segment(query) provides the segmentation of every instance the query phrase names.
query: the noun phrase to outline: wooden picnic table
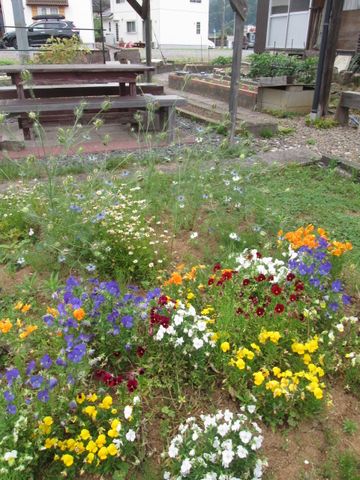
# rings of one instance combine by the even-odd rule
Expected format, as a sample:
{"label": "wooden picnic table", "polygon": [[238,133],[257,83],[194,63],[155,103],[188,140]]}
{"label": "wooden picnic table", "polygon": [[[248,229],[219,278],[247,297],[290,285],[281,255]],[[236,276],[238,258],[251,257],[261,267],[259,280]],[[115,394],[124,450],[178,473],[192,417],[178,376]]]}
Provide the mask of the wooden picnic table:
{"label": "wooden picnic table", "polygon": [[[18,99],[25,99],[24,84],[24,72],[28,72],[32,75],[30,83],[35,86],[77,84],[75,85],[90,84],[94,84],[115,82],[119,84],[119,96],[125,96],[128,94],[133,97],[137,95],[136,86],[136,82],[137,76],[143,74],[147,71],[155,70],[151,67],[140,64],[120,64],[116,65],[112,64],[57,64],[41,65],[35,64],[33,65],[22,65],[0,66],[0,72],[11,77],[12,84],[16,86]],[[125,84],[129,84],[128,89]]]}

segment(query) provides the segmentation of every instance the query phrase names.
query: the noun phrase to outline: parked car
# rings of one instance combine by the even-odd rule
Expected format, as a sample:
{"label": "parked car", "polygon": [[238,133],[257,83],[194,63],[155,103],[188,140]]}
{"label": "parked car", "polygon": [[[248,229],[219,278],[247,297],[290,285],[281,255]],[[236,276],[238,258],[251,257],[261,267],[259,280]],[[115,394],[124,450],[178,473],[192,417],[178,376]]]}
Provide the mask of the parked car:
{"label": "parked car", "polygon": [[255,45],[255,42],[256,36],[255,32],[248,32],[246,35],[248,44],[247,47],[253,49]]}
{"label": "parked car", "polygon": [[[49,38],[58,38],[62,39],[66,38],[70,38],[75,35],[79,36],[80,34],[72,21],[65,20],[65,16],[53,14],[55,15],[41,15],[33,17],[34,23],[27,28],[29,44],[31,47],[42,45],[46,43]],[[2,39],[2,42],[5,47],[12,47],[17,49],[16,31],[12,31],[5,34]]]}

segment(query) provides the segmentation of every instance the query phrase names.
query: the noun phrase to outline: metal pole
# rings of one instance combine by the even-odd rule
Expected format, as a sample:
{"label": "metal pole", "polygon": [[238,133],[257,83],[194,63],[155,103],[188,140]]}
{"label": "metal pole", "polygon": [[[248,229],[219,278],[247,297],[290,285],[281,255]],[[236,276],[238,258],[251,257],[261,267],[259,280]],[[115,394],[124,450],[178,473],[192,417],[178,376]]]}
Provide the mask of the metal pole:
{"label": "metal pole", "polygon": [[103,57],[103,63],[106,64],[106,60],[105,41],[104,36],[103,17],[103,7],[102,0],[100,0],[100,6],[99,4],[100,9],[100,13],[101,31],[102,51]]}
{"label": "metal pole", "polygon": [[234,139],[236,131],[237,121],[238,98],[239,92],[239,84],[241,64],[243,43],[244,25],[244,21],[238,13],[236,13],[235,18],[235,28],[234,43],[233,58],[232,69],[231,82],[230,97],[229,108],[231,119],[231,127],[229,139],[230,143],[234,143]]}
{"label": "metal pole", "polygon": [[26,26],[23,3],[22,0],[12,0],[12,4],[16,34],[17,46],[20,52],[20,60],[23,65],[29,61],[29,49],[28,34]]}
{"label": "metal pole", "polygon": [[331,12],[333,0],[327,0],[323,28],[319,57],[316,82],[314,95],[312,109],[310,116],[311,120],[315,120],[318,114],[318,110],[321,92],[324,67],[325,55],[328,39],[329,23]]}

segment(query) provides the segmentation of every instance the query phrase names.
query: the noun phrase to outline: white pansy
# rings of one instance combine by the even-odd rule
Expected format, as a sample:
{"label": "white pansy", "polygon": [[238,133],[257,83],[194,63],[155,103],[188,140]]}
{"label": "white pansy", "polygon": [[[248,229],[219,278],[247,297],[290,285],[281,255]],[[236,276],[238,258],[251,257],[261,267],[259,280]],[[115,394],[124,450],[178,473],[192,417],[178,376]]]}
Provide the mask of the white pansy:
{"label": "white pansy", "polygon": [[179,451],[179,450],[175,445],[171,444],[168,451],[168,454],[170,458],[174,458],[178,455]]}
{"label": "white pansy", "polygon": [[226,436],[230,429],[230,426],[226,423],[222,423],[224,424],[219,425],[217,429],[218,434],[223,437]]}
{"label": "white pansy", "polygon": [[253,414],[256,410],[256,406],[254,405],[248,405],[247,409],[250,414]]}
{"label": "white pansy", "polygon": [[204,343],[204,341],[202,339],[196,338],[193,341],[193,345],[196,350],[197,350],[203,347]]}
{"label": "white pansy", "polygon": [[252,437],[252,436],[251,432],[244,430],[242,431],[241,431],[239,435],[242,442],[245,444],[249,443]]}
{"label": "white pansy", "polygon": [[124,411],[124,415],[125,419],[129,419],[132,415],[133,409],[133,407],[128,405],[126,407],[125,405]]}
{"label": "white pansy", "polygon": [[231,450],[230,450],[227,449],[222,452],[222,464],[224,468],[228,468],[233,460],[234,456],[234,452]]}
{"label": "white pansy", "polygon": [[237,456],[241,459],[243,459],[247,457],[248,455],[248,450],[244,447],[240,445],[239,447],[238,445],[237,452],[236,450]]}
{"label": "white pansy", "polygon": [[191,461],[187,458],[185,458],[182,463],[181,466],[180,471],[182,475],[186,476],[190,473],[192,466]]}
{"label": "white pansy", "polygon": [[130,429],[126,434],[126,438],[129,442],[133,442],[135,440],[136,436],[136,434],[134,430]]}
{"label": "white pansy", "polygon": [[170,480],[171,476],[170,472],[166,471],[165,471],[163,476],[163,480]]}
{"label": "white pansy", "polygon": [[196,232],[192,232],[190,235],[190,239],[194,239],[198,237],[198,233]]}

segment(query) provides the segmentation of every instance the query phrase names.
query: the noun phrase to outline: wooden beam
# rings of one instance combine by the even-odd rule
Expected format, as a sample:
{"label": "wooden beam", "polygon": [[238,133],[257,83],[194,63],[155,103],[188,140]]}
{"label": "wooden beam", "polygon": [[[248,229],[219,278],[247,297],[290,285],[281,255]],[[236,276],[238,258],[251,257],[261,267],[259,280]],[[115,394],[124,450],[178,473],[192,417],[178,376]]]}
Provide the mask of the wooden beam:
{"label": "wooden beam", "polygon": [[143,14],[142,17],[145,21],[147,18],[148,14],[150,10],[150,0],[143,0],[142,6],[142,10]]}
{"label": "wooden beam", "polygon": [[325,52],[322,79],[322,86],[320,94],[319,107],[319,115],[322,116],[327,115],[328,111],[328,106],[331,90],[331,86],[332,82],[335,59],[336,58],[337,46],[341,24],[342,15],[344,4],[344,0],[337,0],[332,2],[332,7],[329,28],[328,39]]}
{"label": "wooden beam", "polygon": [[229,110],[231,118],[231,126],[229,138],[230,143],[234,143],[237,124],[237,113],[238,105],[239,85],[241,64],[244,30],[244,18],[235,11],[235,27],[234,44],[232,68],[231,83],[230,91]]}
{"label": "wooden beam", "polygon": [[[150,0],[143,0],[143,15],[145,26],[145,35],[146,57],[146,62],[147,66],[152,66],[152,29]],[[152,74],[149,70],[146,74],[146,81],[151,84],[152,78]]]}
{"label": "wooden beam", "polygon": [[248,4],[246,0],[230,0],[230,3],[235,13],[236,13],[241,17],[242,21],[245,21],[248,11]]}
{"label": "wooden beam", "polygon": [[130,5],[136,12],[140,17],[144,19],[143,14],[143,6],[139,4],[137,0],[127,0],[127,1]]}

